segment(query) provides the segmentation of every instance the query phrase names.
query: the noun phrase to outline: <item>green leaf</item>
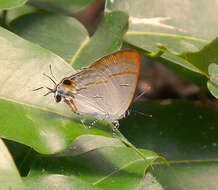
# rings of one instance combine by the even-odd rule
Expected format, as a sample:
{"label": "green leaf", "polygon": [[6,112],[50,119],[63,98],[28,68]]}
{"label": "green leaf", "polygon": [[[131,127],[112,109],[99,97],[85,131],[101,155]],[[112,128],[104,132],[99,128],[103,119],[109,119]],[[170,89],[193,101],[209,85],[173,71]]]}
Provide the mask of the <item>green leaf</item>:
{"label": "green leaf", "polygon": [[114,11],[114,12],[106,14],[102,22],[90,40],[85,41],[80,47],[76,53],[73,57],[70,64],[76,69],[86,66],[90,65],[92,63],[103,56],[109,54],[118,50],[121,48],[123,36],[127,30],[128,28],[128,17],[125,13],[118,11]]}
{"label": "green leaf", "polygon": [[[88,34],[85,29],[79,22],[72,18],[46,14],[37,14],[27,15],[20,18],[14,21],[11,25],[15,32],[26,39],[39,44],[43,47],[48,49],[60,56],[72,65],[77,69],[91,64],[95,61],[103,56],[119,50],[122,44],[122,38],[127,29],[128,25],[128,16],[122,12],[114,12],[107,14],[94,35],[89,39]],[[107,35],[107,38],[104,37]]]}
{"label": "green leaf", "polygon": [[145,176],[143,182],[142,182],[140,190],[164,190],[162,186],[158,182],[154,176],[153,177],[151,173],[147,171],[145,174]]}
{"label": "green leaf", "polygon": [[[64,155],[49,157],[40,157],[33,165],[29,174],[25,181],[31,180],[30,185],[36,185],[41,182],[45,183],[44,188],[47,186],[51,189],[58,186],[60,182],[62,183],[63,179],[67,181],[66,184],[73,188],[77,187],[78,183],[89,184],[90,189],[120,189],[118,190],[127,189],[138,189],[141,187],[141,183],[144,177],[144,172],[155,159],[157,156],[156,154],[150,151],[144,151],[144,156],[148,158],[147,163],[136,153],[130,149],[126,147],[104,147],[75,156],[68,155],[62,156]],[[56,178],[61,179],[55,181],[52,182],[50,181]],[[84,187],[85,189],[89,189],[88,187]],[[50,178],[51,180],[46,180]]]}
{"label": "green leaf", "polygon": [[35,9],[33,8],[35,7],[29,6],[26,4],[20,7],[18,7],[14,9],[7,11],[6,19],[7,23],[9,23],[13,20],[17,18],[26,14],[28,14],[38,11]]}
{"label": "green leaf", "polygon": [[13,161],[6,147],[1,139],[0,140],[0,185],[0,190],[15,189],[22,189],[22,190],[26,189],[19,174]]}
{"label": "green leaf", "polygon": [[48,154],[61,151],[69,147],[73,140],[80,135],[88,133],[93,134],[97,134],[107,136],[111,136],[112,134],[107,124],[99,122],[98,124],[99,128],[96,127],[89,130],[86,130],[80,121],[79,117],[72,113],[72,111],[64,103],[56,104],[52,96],[42,96],[47,92],[46,88],[39,91],[31,91],[41,86],[46,86],[53,87],[54,84],[43,75],[43,73],[49,73],[49,65],[51,64],[55,77],[59,80],[66,76],[70,75],[75,71],[59,57],[40,47],[32,44],[24,40],[4,29],[0,27],[0,79],[1,83],[0,96],[0,136],[12,140],[25,144],[32,147],[39,152]]}
{"label": "green leaf", "polygon": [[[146,118],[142,115],[133,112],[128,118],[121,120],[121,125],[120,129],[124,136],[137,147],[150,149],[165,157],[168,161],[170,165],[166,167],[163,163],[154,164],[154,169],[150,171],[157,179],[164,189],[195,189],[204,190],[205,184],[208,184],[208,187],[214,187],[218,185],[218,183],[216,179],[218,174],[216,166],[218,150],[217,149],[218,143],[217,139],[218,133],[217,122],[218,124],[218,116],[217,112],[199,105],[195,105],[184,101],[166,100],[161,101],[152,101],[144,103],[138,103],[134,105],[133,109],[141,113],[152,114],[153,118]],[[210,186],[211,181],[213,181],[213,185]],[[176,168],[179,164],[179,169]],[[198,180],[202,178],[205,180]]]}
{"label": "green leaf", "polygon": [[22,37],[39,45],[45,48],[50,50],[61,57],[69,63],[72,57],[77,51],[85,41],[89,39],[88,33],[84,27],[80,22],[75,19],[71,17],[60,16],[52,14],[40,13],[36,13],[34,14],[30,14],[22,16],[15,20],[10,24],[14,32]]}
{"label": "green leaf", "polygon": [[[78,120],[66,116],[62,116],[53,112],[49,112],[49,110],[41,110],[40,107],[31,107],[31,106],[16,102],[13,103],[13,101],[9,99],[7,100],[0,99],[0,103],[2,111],[0,113],[1,120],[0,121],[0,134],[2,137],[22,143],[32,147],[39,152],[48,154],[58,152],[65,149],[70,146],[73,140],[78,136],[86,133],[97,134],[101,135],[110,136],[110,133],[105,132],[101,130],[94,128],[91,130],[86,130],[82,124],[80,124]],[[17,114],[11,114],[15,112]]]}
{"label": "green leaf", "polygon": [[145,176],[142,183],[141,182],[141,186],[140,190],[164,190],[163,188],[153,175],[149,172],[148,172],[149,170],[149,168],[147,172],[146,170]]}
{"label": "green leaf", "polygon": [[210,81],[209,79],[207,83],[208,88],[213,96],[217,98],[218,100],[218,64],[212,63],[211,63],[208,68],[208,72],[210,77]]}
{"label": "green leaf", "polygon": [[217,38],[214,40],[206,46],[199,51],[197,52],[185,52],[179,55],[181,57],[185,60],[187,61],[200,72],[206,76],[208,79],[208,67],[210,63],[218,63],[218,56],[217,52],[218,48],[218,38]]}
{"label": "green leaf", "polygon": [[66,150],[59,154],[60,155],[68,155],[70,154],[72,156],[80,155],[82,154],[98,148],[109,146],[111,146],[116,147],[114,146],[123,147],[127,147],[117,138],[112,138],[101,136],[87,134],[78,137],[74,140],[69,149]]}
{"label": "green leaf", "polygon": [[72,0],[74,1],[64,0],[30,0],[29,3],[33,6],[49,11],[56,12],[64,13],[65,14],[69,14],[80,11],[81,10],[88,6],[92,1],[93,0]]}
{"label": "green leaf", "polygon": [[26,176],[28,174],[30,167],[31,164],[34,157],[36,153],[33,149],[23,144],[18,143],[14,141],[6,140],[8,139],[3,139],[9,151],[10,152],[17,167],[21,176]]}
{"label": "green leaf", "polygon": [[[187,69],[187,68],[182,66],[182,64],[174,64],[174,63],[167,60],[161,57],[157,57],[159,58],[155,58],[156,61],[163,64],[163,65],[172,70],[173,70],[185,80],[195,84],[199,86],[199,87],[206,88],[207,78],[201,72],[197,72],[197,70],[192,70],[192,67],[188,67],[191,69]],[[164,53],[171,57],[172,60],[175,60],[175,56],[172,55],[168,53]]]}
{"label": "green leaf", "polygon": [[171,190],[185,190],[189,189],[194,190],[206,190],[217,189],[218,171],[217,173],[218,167],[218,165],[217,160],[213,160],[206,162],[201,161],[191,163],[178,163],[172,164],[168,167],[163,165],[164,166],[153,167],[155,168],[152,172],[156,177],[156,178],[162,185],[164,189]]}
{"label": "green leaf", "polygon": [[15,8],[21,6],[27,2],[27,0],[0,0],[0,10],[5,10]]}
{"label": "green leaf", "polygon": [[45,175],[34,177],[29,177],[25,179],[26,184],[28,188],[28,189],[35,190],[41,189],[42,190],[65,190],[69,190],[73,189],[80,190],[78,189],[87,190],[101,190],[100,188],[94,187],[88,183],[85,182],[78,177],[72,176],[68,176],[57,174],[47,174],[49,175]]}
{"label": "green leaf", "polygon": [[[199,51],[217,36],[217,31],[218,25],[216,21],[217,14],[216,7],[213,2],[209,3],[193,1],[187,3],[180,1],[168,1],[160,2],[159,0],[151,1],[140,0],[136,3],[130,0],[121,0],[119,1],[107,1],[106,8],[109,10],[119,10],[126,11],[130,17],[130,27],[124,38],[127,43],[148,53],[146,54],[152,56],[154,55],[147,52],[157,53],[159,50],[164,52],[161,57],[173,63],[200,74],[207,77],[204,73],[207,73],[207,64],[204,59],[200,61],[199,53],[203,53]],[[189,80],[194,81],[194,77],[189,74],[180,71],[179,67],[170,67],[172,68]],[[209,56],[215,55],[211,51]],[[193,59],[194,56],[198,57],[197,59]],[[190,60],[189,53],[192,57]]]}
{"label": "green leaf", "polygon": [[[197,1],[199,2],[192,1],[187,4],[187,3],[179,1],[166,1],[162,2],[158,0],[150,1],[142,0],[138,0],[137,3],[130,0],[122,0],[118,1],[107,1],[106,8],[110,10],[121,10],[126,12],[133,17],[131,23],[129,31],[139,31],[156,32],[153,34],[158,36],[158,32],[162,31],[162,35],[167,34],[179,34],[184,37],[195,37],[199,39],[212,40],[217,35],[217,31],[218,27],[216,20],[216,16],[218,13],[213,12],[217,8],[215,5],[216,0],[213,2],[209,2]],[[139,19],[134,20],[135,17]],[[193,49],[195,46],[189,48]],[[206,19],[210,17],[210,20]]]}

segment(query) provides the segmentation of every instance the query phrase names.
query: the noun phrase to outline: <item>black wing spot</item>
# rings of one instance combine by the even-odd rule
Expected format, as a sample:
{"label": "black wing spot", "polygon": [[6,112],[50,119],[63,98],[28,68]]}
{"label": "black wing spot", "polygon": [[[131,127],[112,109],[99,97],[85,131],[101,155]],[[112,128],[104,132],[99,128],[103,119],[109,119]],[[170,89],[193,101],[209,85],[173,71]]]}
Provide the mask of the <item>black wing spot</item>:
{"label": "black wing spot", "polygon": [[71,81],[69,80],[65,80],[64,79],[63,84],[67,85],[71,85]]}

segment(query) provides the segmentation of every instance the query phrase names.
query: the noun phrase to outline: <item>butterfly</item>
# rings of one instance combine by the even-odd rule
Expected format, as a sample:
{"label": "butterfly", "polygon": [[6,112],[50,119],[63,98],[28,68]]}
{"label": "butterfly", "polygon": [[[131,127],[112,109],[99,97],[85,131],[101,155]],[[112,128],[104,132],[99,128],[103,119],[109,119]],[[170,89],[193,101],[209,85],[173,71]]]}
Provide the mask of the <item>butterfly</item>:
{"label": "butterfly", "polygon": [[125,116],[125,114],[133,100],[135,93],[139,74],[140,70],[140,57],[136,50],[121,50],[101,58],[86,68],[84,68],[72,75],[64,78],[57,84],[53,81],[55,83],[55,87],[53,89],[46,87],[50,91],[46,95],[53,93],[55,101],[58,103],[62,101],[66,103],[70,108],[74,112],[78,114],[83,115],[94,117],[98,120],[105,120],[114,123]]}

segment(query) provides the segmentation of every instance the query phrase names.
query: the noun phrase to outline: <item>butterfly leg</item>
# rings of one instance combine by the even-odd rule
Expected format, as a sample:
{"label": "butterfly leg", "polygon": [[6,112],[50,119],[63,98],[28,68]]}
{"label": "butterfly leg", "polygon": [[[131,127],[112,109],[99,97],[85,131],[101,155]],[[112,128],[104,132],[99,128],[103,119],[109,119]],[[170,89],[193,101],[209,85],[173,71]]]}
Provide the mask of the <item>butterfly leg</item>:
{"label": "butterfly leg", "polygon": [[119,122],[120,121],[116,120],[111,123],[114,125],[113,132],[113,136],[116,136],[116,131],[118,130],[119,126]]}
{"label": "butterfly leg", "polygon": [[80,119],[80,120],[83,125],[85,129],[90,129],[98,120],[97,119],[91,122],[90,122],[88,126],[85,124],[85,119]]}
{"label": "butterfly leg", "polygon": [[90,128],[99,120],[95,119],[97,120],[92,121],[89,125],[88,128]]}
{"label": "butterfly leg", "polygon": [[73,101],[73,99],[68,100],[64,97],[63,96],[63,101],[70,107],[73,112],[77,113],[78,111]]}
{"label": "butterfly leg", "polygon": [[86,119],[80,119],[81,122],[85,129],[89,129],[89,127],[87,125],[86,127],[85,120]]}

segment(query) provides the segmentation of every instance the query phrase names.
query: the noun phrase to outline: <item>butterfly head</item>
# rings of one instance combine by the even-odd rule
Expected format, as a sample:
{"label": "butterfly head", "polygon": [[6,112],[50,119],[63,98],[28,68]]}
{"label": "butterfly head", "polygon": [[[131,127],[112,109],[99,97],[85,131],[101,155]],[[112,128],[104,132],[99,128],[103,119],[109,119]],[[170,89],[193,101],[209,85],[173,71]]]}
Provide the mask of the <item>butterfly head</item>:
{"label": "butterfly head", "polygon": [[[52,77],[44,73],[42,74],[51,80],[54,84],[55,85],[53,89],[46,87],[48,90],[48,92],[43,96],[46,96],[52,93],[54,94],[55,101],[58,103],[61,102],[62,98],[63,97],[67,98],[69,96],[73,97],[73,93],[75,85],[75,81],[71,79],[67,78],[65,78],[59,83],[57,83],[57,81],[54,75],[53,74],[52,70],[51,65],[49,65],[50,73]],[[36,91],[45,87],[41,87],[36,89],[32,90],[35,91]]]}
{"label": "butterfly head", "polygon": [[52,93],[54,94],[54,98],[57,103],[61,102],[62,98],[65,97],[63,98],[73,97],[73,94],[76,93],[75,86],[75,81],[67,78],[65,78],[59,83],[58,83],[55,81],[49,76],[45,74],[43,74],[47,77],[52,80],[52,81],[55,85],[53,89],[48,87],[42,87],[32,90],[35,91],[39,90],[43,88],[47,88],[48,92],[43,96],[46,96]]}
{"label": "butterfly head", "polygon": [[59,103],[62,99],[62,97],[69,98],[67,97],[72,97],[74,93],[75,89],[74,86],[75,88],[75,81],[73,80],[71,80],[67,78],[66,78],[64,79],[63,79],[60,83],[56,85],[52,91],[53,94],[54,92],[54,97],[56,102]]}

